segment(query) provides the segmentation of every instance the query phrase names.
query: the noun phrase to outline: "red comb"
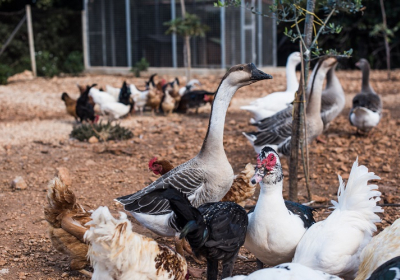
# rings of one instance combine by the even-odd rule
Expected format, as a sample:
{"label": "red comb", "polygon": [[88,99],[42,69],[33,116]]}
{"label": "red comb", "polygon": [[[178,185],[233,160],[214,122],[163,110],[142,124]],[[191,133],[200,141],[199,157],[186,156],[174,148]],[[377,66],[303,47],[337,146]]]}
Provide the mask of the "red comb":
{"label": "red comb", "polygon": [[155,161],[157,161],[157,157],[153,157],[149,162],[149,169],[151,169],[152,168]]}

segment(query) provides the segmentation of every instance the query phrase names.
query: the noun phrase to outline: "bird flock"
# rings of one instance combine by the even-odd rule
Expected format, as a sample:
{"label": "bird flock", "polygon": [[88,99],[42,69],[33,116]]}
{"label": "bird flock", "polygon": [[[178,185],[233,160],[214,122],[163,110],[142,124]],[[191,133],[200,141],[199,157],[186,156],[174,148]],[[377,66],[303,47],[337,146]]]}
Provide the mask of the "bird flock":
{"label": "bird flock", "polygon": [[[376,235],[376,223],[382,221],[377,214],[384,211],[378,204],[381,195],[376,184],[369,182],[381,179],[355,159],[346,184],[339,175],[337,201],[332,201],[332,213],[324,220],[315,222],[313,208],[283,198],[283,177],[281,157],[290,155],[293,100],[298,87],[295,68],[300,61],[300,54],[296,52],[289,56],[287,64],[287,91],[269,94],[241,108],[255,114],[249,122],[259,130],[243,133],[259,155],[236,176],[225,154],[223,143],[225,116],[231,100],[238,89],[257,82],[267,85],[272,76],[261,71],[253,64],[241,64],[231,67],[222,79],[216,92],[193,91],[193,86],[201,84],[194,79],[184,87],[179,87],[179,80],[154,82],[154,75],[147,81],[145,90],[139,90],[132,84],[124,83],[120,89],[107,86],[106,91],[98,90],[93,85],[82,88],[74,110],[68,107],[69,97],[65,92],[62,97],[69,113],[81,121],[96,121],[92,101],[100,107],[101,113],[118,120],[135,108],[141,112],[148,106],[153,113],[160,109],[166,114],[176,111],[185,112],[191,108],[198,108],[208,102],[212,102],[208,130],[198,154],[193,158],[175,167],[165,159],[151,158],[148,169],[160,177],[148,186],[134,193],[115,198],[138,222],[160,236],[175,238],[175,251],[149,238],[136,233],[125,213],[121,212],[117,219],[105,205],[88,212],[78,202],[72,190],[56,177],[48,184],[48,202],[44,209],[51,239],[55,248],[71,257],[70,267],[96,279],[187,279],[190,275],[199,276],[197,271],[187,264],[185,255],[190,254],[197,262],[207,262],[206,280],[224,279],[245,280],[278,279],[310,280],[335,279],[400,279],[400,220]],[[310,76],[306,93],[307,143],[311,144],[343,110],[345,102],[343,89],[335,73],[337,58],[326,57],[319,60]],[[362,58],[356,65],[363,71],[362,91],[354,97],[348,121],[361,133],[369,133],[379,122],[382,112],[382,102],[369,83],[369,63]],[[249,275],[232,275],[236,259],[244,257],[238,252],[243,245],[257,259],[257,270]],[[243,208],[245,199],[253,196],[257,184],[261,190],[256,205],[249,212]],[[91,262],[93,274],[84,268]],[[325,90],[322,84],[327,80]]]}

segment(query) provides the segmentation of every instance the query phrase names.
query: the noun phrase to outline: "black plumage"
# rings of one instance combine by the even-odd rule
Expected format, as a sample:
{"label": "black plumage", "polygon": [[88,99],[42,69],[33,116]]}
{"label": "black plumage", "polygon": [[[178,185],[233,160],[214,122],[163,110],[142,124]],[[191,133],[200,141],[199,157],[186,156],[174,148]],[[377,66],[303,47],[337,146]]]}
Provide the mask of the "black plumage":
{"label": "black plumage", "polygon": [[[313,215],[314,209],[308,206],[303,205],[298,203],[286,200],[285,201],[285,205],[289,212],[293,214],[298,216],[303,222],[304,223],[304,227],[307,228],[311,227],[315,222]],[[254,212],[255,207],[253,207],[249,210],[248,214]]]}
{"label": "black plumage", "polygon": [[400,275],[400,256],[398,256],[384,263],[375,270],[368,279],[369,280],[392,280],[399,279]]}
{"label": "black plumage", "polygon": [[206,91],[204,90],[194,90],[192,91],[186,92],[181,98],[179,105],[176,111],[180,113],[186,113],[188,109],[197,109],[207,104],[207,102],[205,99],[206,95],[210,96],[214,96],[215,94],[216,93]]}
{"label": "black plumage", "polygon": [[217,279],[218,271],[218,263],[221,259],[223,268],[222,275],[222,279],[231,276],[233,270],[233,266],[240,248],[244,244],[248,223],[248,218],[245,210],[240,206],[232,202],[225,202],[207,203],[202,205],[197,209],[192,206],[187,198],[179,191],[174,188],[169,188],[161,192],[160,196],[168,199],[171,207],[175,214],[173,222],[181,233],[181,238],[185,237],[188,241],[194,253],[198,257],[205,257],[207,260],[207,280],[213,280]]}
{"label": "black plumage", "polygon": [[89,92],[91,88],[96,85],[91,85],[93,86],[87,86],[85,91],[81,94],[77,101],[76,108],[76,113],[81,122],[90,120],[89,121],[93,122],[95,119],[94,107],[89,102]]}
{"label": "black plumage", "polygon": [[118,101],[123,104],[126,105],[130,105],[130,112],[132,111],[134,104],[134,102],[132,98],[131,97],[131,92],[130,87],[128,87],[126,82],[124,81],[120,91]]}

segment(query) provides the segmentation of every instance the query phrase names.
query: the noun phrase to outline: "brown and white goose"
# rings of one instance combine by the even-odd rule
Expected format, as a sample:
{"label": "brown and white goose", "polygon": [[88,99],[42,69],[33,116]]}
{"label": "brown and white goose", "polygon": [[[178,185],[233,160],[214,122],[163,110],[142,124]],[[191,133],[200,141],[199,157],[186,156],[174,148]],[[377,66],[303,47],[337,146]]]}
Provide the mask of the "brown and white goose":
{"label": "brown and white goose", "polygon": [[223,145],[223,137],[225,117],[230,101],[237,90],[242,87],[266,79],[272,79],[272,76],[264,73],[256,68],[254,64],[240,64],[232,67],[224,76],[218,88],[213,104],[207,133],[200,151],[194,158],[180,165],[167,173],[148,186],[136,193],[117,198],[118,202],[124,205],[126,211],[128,211],[144,226],[162,236],[175,236],[177,227],[174,224],[173,213],[168,201],[158,195],[164,188],[173,187],[179,190],[186,195],[193,206],[196,207],[208,202],[216,202],[221,200],[231,187],[234,177],[232,168],[226,156]]}
{"label": "brown and white goose", "polygon": [[[291,111],[286,109],[281,111],[269,118],[264,120],[262,126],[262,130],[257,132],[243,133],[252,144],[256,152],[259,153],[263,147],[267,145],[275,149],[281,155],[289,156],[290,152],[290,146],[292,123]],[[328,71],[338,62],[334,57],[328,57],[320,60],[314,69],[308,83],[309,98],[306,110],[307,122],[307,129],[308,137],[307,142],[311,143],[318,135],[322,133],[324,125],[321,118],[321,99],[323,82]]]}
{"label": "brown and white goose", "polygon": [[360,131],[364,133],[368,132],[379,123],[382,113],[382,102],[378,94],[374,91],[369,82],[370,66],[366,59],[360,59],[355,65],[362,70],[362,88],[360,93],[356,95],[353,99],[353,103],[352,108],[350,112],[349,118],[351,125],[357,127],[357,131]]}

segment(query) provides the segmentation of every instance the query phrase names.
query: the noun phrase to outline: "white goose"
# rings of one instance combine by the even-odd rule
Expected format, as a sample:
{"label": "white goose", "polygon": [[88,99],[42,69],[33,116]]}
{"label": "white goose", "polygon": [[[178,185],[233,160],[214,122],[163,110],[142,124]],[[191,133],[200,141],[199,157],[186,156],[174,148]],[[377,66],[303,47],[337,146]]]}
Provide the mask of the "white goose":
{"label": "white goose", "polygon": [[341,278],[325,273],[321,271],[314,270],[300,264],[292,263],[284,263],[274,267],[262,269],[254,272],[247,276],[239,275],[227,278],[224,278],[224,280],[341,280]]}
{"label": "white goose", "polygon": [[223,145],[223,139],[224,125],[226,114],[230,101],[237,90],[242,87],[266,79],[270,79],[273,77],[259,70],[252,64],[242,64],[234,66],[226,73],[218,88],[212,108],[208,130],[201,149],[197,156],[173,169],[148,186],[136,193],[117,198],[116,200],[124,205],[126,211],[130,212],[141,224],[160,235],[165,236],[174,236],[176,233],[176,228],[172,223],[173,214],[167,199],[160,198],[158,192],[162,189],[169,187],[173,187],[181,191],[187,196],[193,206],[197,207],[207,202],[215,202],[220,201],[230,188],[232,184],[234,176],[232,168],[226,156]]}
{"label": "white goose", "polygon": [[312,208],[293,202],[284,200],[282,195],[283,181],[283,176],[281,164],[278,154],[271,148],[267,146],[262,149],[257,159],[257,165],[255,169],[255,174],[252,179],[253,184],[259,181],[260,187],[260,194],[253,213],[250,211],[248,215],[249,221],[246,238],[244,246],[257,257],[259,269],[264,264],[271,266],[291,261],[294,255],[296,247],[298,243],[308,228],[315,223],[312,212]]}
{"label": "white goose", "polygon": [[286,67],[287,89],[283,92],[275,92],[261,98],[259,98],[252,102],[247,106],[242,106],[240,109],[248,111],[254,114],[254,118],[250,122],[258,121],[267,117],[271,116],[277,112],[287,107],[289,103],[293,101],[295,92],[298,90],[299,83],[298,83],[296,75],[296,67],[301,61],[300,52],[294,52],[288,57]]}
{"label": "white goose", "polygon": [[[266,119],[261,121],[263,130],[255,132],[243,133],[253,146],[256,152],[258,154],[263,146],[268,145],[274,148],[281,155],[289,156],[290,152],[290,147],[292,127],[292,123],[291,110],[285,109]],[[307,93],[309,97],[306,109],[307,123],[307,141],[309,145],[315,138],[323,132],[323,122],[321,118],[321,99],[323,84],[326,74],[334,65],[336,65],[337,60],[332,57],[326,57],[321,59],[315,67],[308,82]]]}
{"label": "white goose", "polygon": [[383,212],[382,208],[376,204],[380,199],[380,193],[377,185],[368,185],[369,180],[381,179],[373,173],[368,171],[367,167],[363,166],[358,166],[358,160],[355,160],[346,186],[339,175],[338,202],[332,201],[334,210],[327,219],[314,224],[308,229],[298,244],[293,260],[294,263],[299,263],[313,269],[322,271],[348,279],[354,279],[360,264],[360,255],[365,246],[369,243],[376,228],[375,223],[382,221],[375,212]]}
{"label": "white goose", "polygon": [[351,125],[355,126],[360,132],[366,133],[370,131],[373,127],[377,126],[381,118],[382,114],[382,102],[378,94],[374,91],[369,82],[370,66],[366,59],[362,59],[355,65],[362,70],[362,87],[361,92],[354,97],[352,102],[353,102],[352,108],[350,112],[349,118]]}

